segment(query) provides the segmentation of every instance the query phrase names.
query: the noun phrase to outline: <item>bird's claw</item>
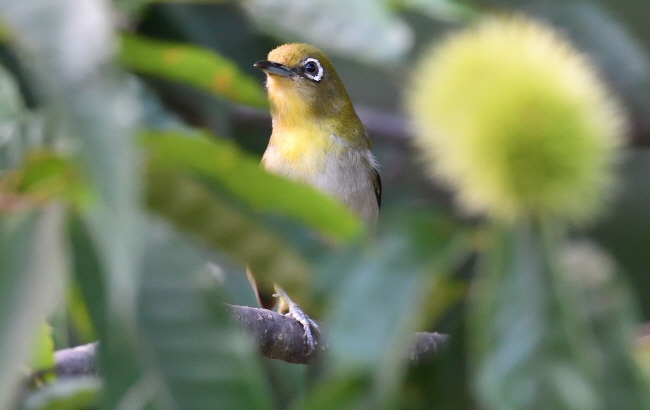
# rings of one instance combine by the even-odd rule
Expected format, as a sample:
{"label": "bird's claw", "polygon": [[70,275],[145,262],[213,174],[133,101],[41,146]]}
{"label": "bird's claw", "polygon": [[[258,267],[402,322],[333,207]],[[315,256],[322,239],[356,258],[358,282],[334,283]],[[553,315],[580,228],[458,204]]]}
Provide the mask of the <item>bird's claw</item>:
{"label": "bird's claw", "polygon": [[292,304],[289,309],[287,316],[291,316],[303,326],[304,332],[303,338],[307,346],[306,355],[310,355],[315,351],[317,344],[314,334],[316,333],[320,335],[320,330],[318,325],[308,316],[304,312],[298,305]]}
{"label": "bird's claw", "polygon": [[296,303],[291,300],[283,289],[276,287],[277,296],[282,297],[289,307],[289,312],[285,315],[292,317],[301,324],[304,330],[303,338],[307,347],[306,355],[309,356],[316,350],[317,341],[314,337],[314,333],[320,335],[320,329],[316,322],[309,317]]}

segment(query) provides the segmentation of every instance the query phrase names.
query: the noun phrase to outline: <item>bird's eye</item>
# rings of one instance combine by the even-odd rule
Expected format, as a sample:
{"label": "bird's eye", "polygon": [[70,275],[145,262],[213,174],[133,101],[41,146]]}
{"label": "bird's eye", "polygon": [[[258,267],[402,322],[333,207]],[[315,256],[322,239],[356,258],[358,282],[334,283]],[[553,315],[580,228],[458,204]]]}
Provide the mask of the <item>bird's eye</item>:
{"label": "bird's eye", "polygon": [[321,80],[323,76],[324,71],[320,63],[317,59],[313,58],[309,58],[304,61],[303,67],[303,71],[305,76],[309,79],[317,82]]}
{"label": "bird's eye", "polygon": [[312,63],[311,61],[306,64],[305,65],[305,71],[311,74],[315,74],[316,73],[318,69],[317,65],[313,62]]}

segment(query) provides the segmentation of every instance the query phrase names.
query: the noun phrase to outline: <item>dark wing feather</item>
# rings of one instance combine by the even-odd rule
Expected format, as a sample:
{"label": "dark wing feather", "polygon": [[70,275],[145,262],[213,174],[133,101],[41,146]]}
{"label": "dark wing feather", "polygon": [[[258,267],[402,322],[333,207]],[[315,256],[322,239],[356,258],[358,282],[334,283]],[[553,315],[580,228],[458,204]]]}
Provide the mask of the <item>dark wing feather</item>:
{"label": "dark wing feather", "polygon": [[381,208],[381,204],[382,186],[381,180],[379,172],[376,168],[372,167],[373,173],[373,185],[379,208]]}

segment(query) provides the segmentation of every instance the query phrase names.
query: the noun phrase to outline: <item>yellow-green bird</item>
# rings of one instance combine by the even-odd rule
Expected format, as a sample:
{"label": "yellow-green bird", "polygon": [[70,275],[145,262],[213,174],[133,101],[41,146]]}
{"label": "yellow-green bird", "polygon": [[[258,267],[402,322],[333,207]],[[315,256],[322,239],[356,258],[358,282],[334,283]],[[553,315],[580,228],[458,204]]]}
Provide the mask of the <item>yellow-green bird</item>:
{"label": "yellow-green bird", "polygon": [[[253,65],[267,74],[267,88],[272,118],[273,129],[268,146],[262,158],[262,166],[269,171],[311,185],[317,189],[336,198],[345,204],[372,228],[376,225],[381,201],[381,183],[376,161],[370,150],[371,140],[356,113],[344,86],[327,57],[318,49],[307,44],[284,44],[268,53],[268,60],[258,62]],[[276,290],[286,303],[280,310],[293,316],[303,325],[309,353],[315,348],[311,329],[319,329],[281,289],[272,285],[256,282],[249,270],[249,276],[261,306],[270,310],[274,307]]]}

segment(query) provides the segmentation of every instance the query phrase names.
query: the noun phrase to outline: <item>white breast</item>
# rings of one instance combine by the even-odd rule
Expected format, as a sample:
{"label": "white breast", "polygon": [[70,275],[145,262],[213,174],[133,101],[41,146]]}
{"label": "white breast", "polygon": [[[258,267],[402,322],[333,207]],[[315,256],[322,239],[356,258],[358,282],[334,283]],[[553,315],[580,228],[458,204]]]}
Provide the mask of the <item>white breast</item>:
{"label": "white breast", "polygon": [[293,180],[305,182],[323,192],[335,197],[344,203],[370,226],[375,226],[379,212],[379,207],[373,182],[374,173],[373,169],[376,165],[376,161],[369,149],[344,149],[337,155],[321,157],[322,164],[314,169],[314,164],[290,164],[282,160],[277,149],[269,145],[264,155],[262,162],[265,168],[270,171],[287,177]]}

